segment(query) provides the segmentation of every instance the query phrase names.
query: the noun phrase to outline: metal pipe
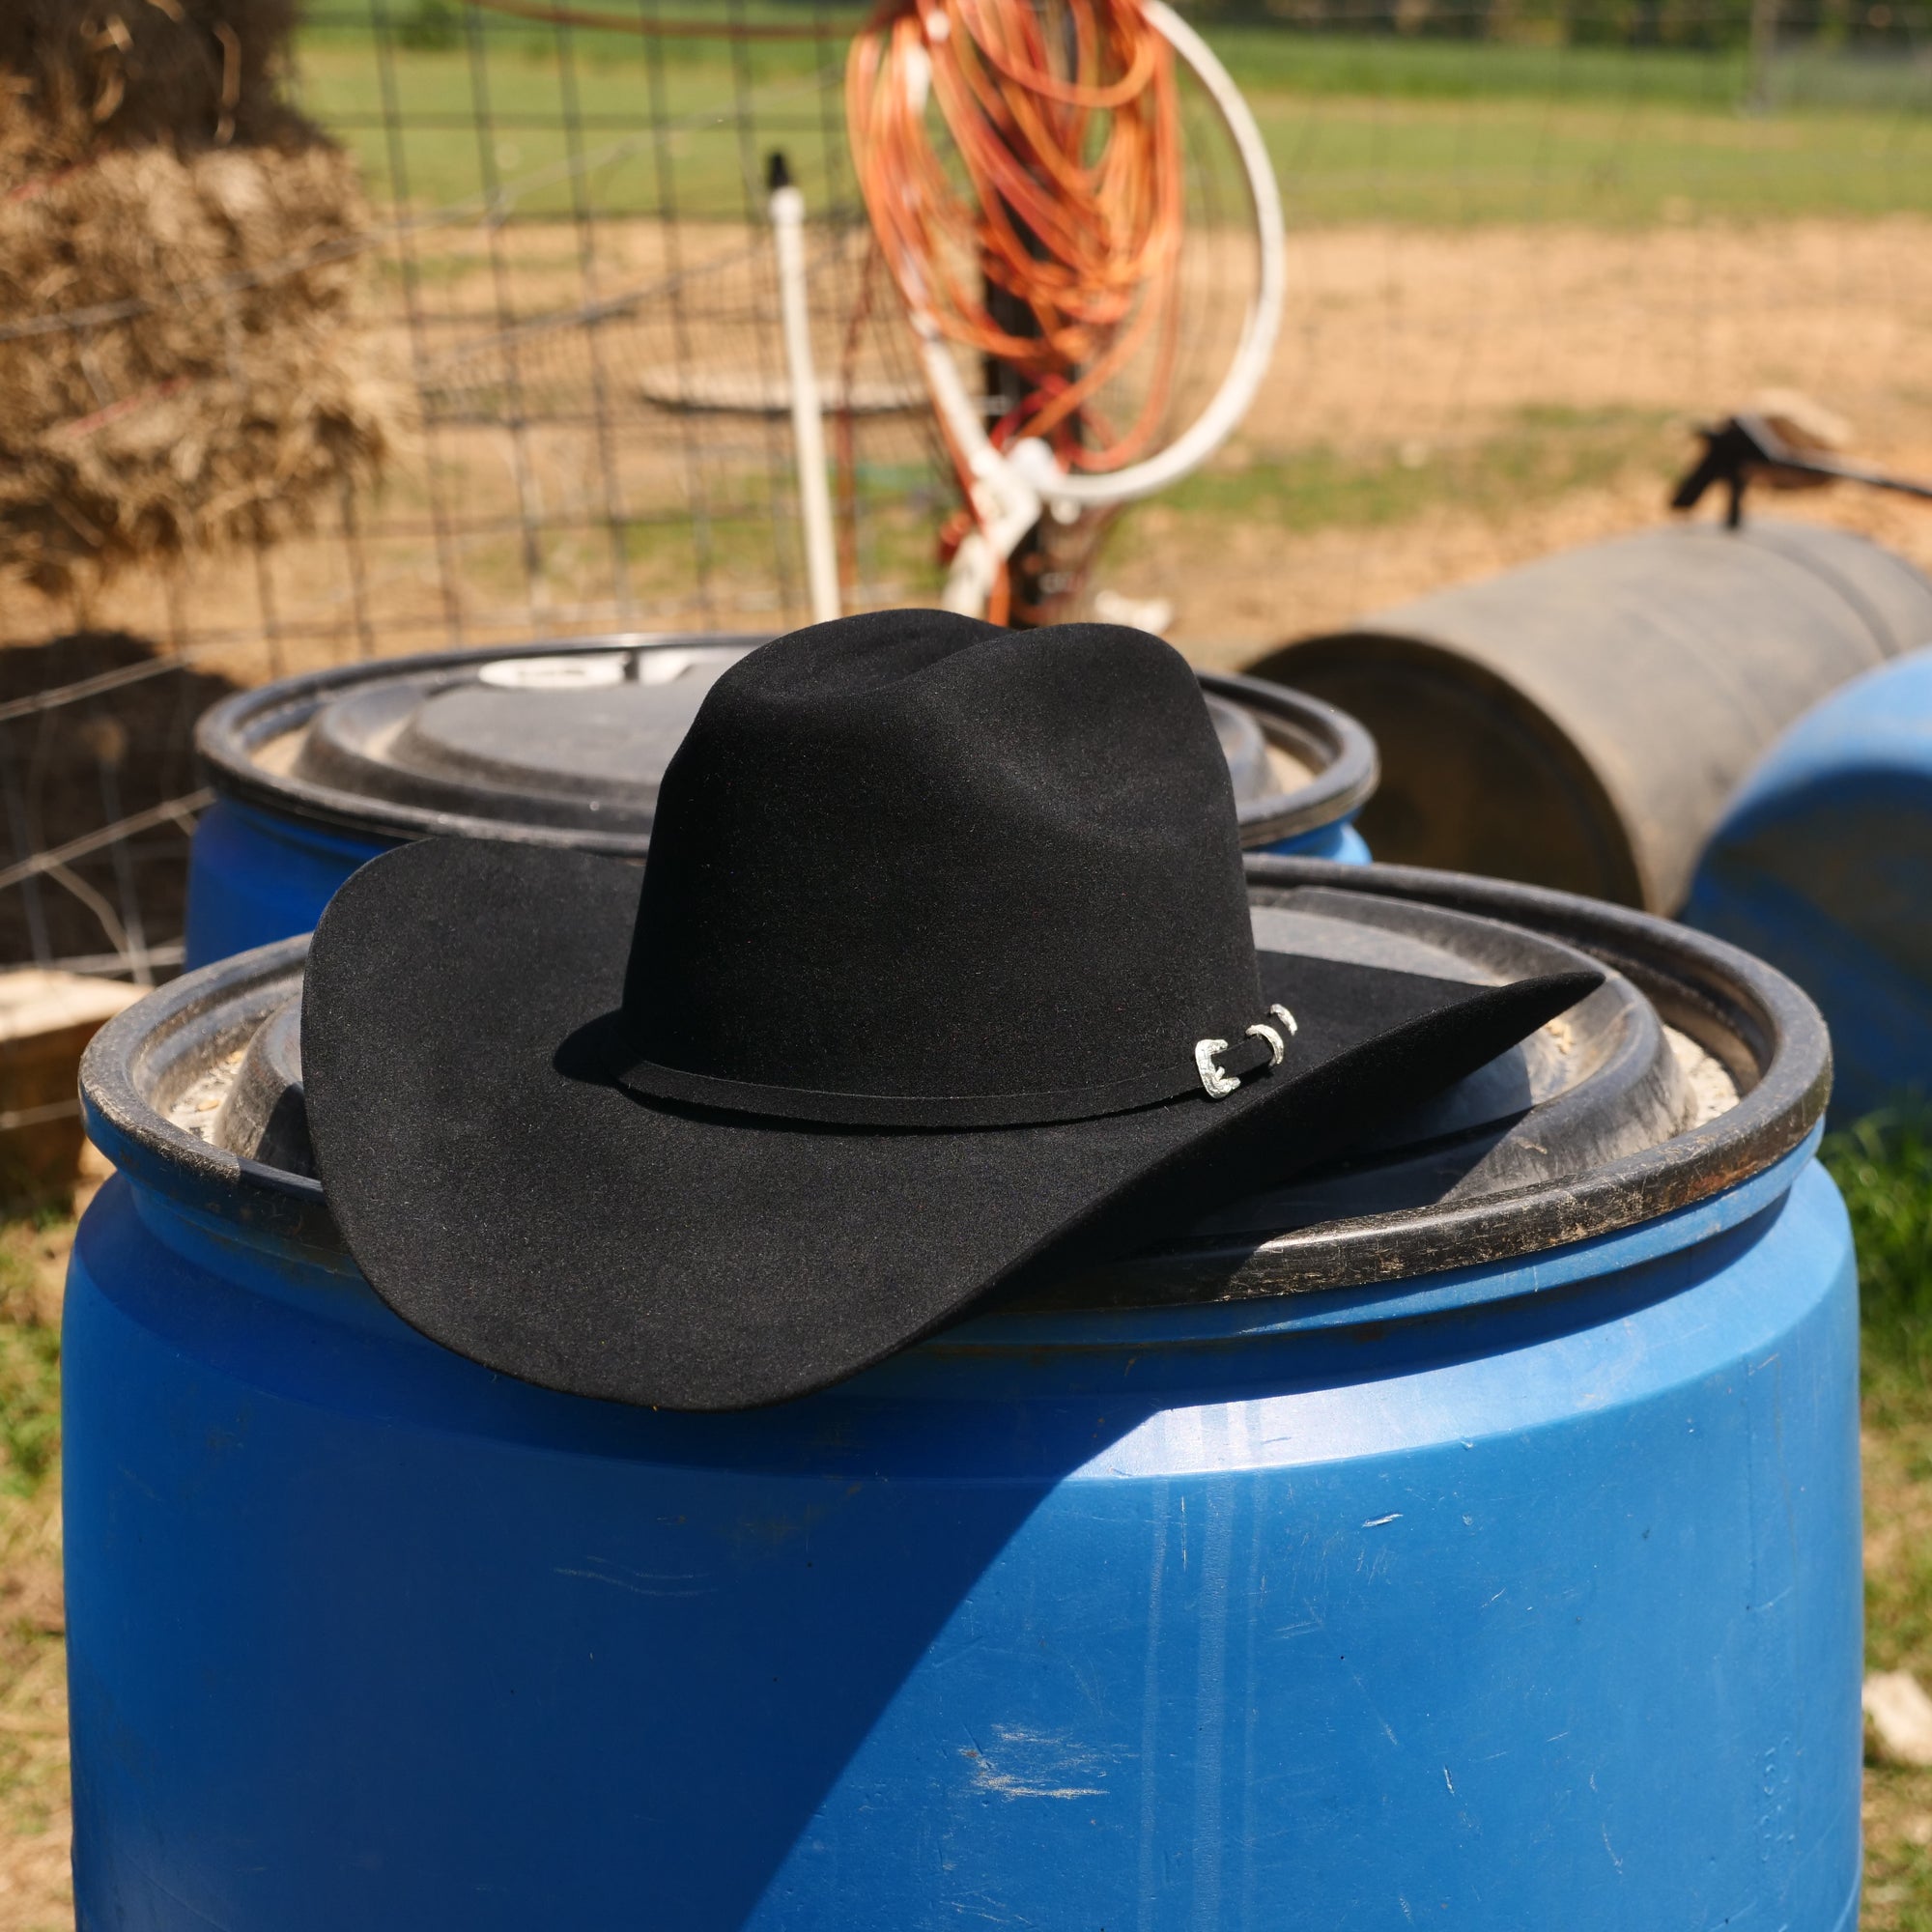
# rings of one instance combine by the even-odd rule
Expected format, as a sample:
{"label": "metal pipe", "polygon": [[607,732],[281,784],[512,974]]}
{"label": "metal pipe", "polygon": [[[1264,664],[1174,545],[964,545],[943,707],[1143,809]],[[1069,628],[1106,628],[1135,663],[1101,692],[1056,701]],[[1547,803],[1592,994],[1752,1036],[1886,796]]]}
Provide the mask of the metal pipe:
{"label": "metal pipe", "polygon": [[773,222],[811,620],[829,621],[841,614],[836,550],[818,391],[811,351],[804,242],[805,205],[802,193],[791,182],[782,155],[773,154],[770,166],[770,214]]}

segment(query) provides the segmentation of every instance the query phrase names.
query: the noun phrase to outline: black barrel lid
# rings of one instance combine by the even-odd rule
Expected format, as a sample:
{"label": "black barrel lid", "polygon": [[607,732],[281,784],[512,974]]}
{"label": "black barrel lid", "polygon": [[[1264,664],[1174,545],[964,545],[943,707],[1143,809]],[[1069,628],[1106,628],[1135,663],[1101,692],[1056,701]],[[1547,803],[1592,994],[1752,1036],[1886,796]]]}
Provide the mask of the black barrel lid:
{"label": "black barrel lid", "polygon": [[1237,809],[1282,789],[1269,757],[1267,741],[1255,715],[1227,699],[1208,693],[1205,700],[1230,772]]}
{"label": "black barrel lid", "polygon": [[1313,832],[1350,816],[1373,795],[1380,776],[1377,748],[1366,728],[1345,712],[1304,693],[1258,679],[1227,673],[1198,672],[1234,781],[1242,846],[1252,850]]}
{"label": "black barrel lid", "polygon": [[202,720],[196,744],[218,790],[283,814],[393,838],[450,834],[578,845],[622,853],[640,853],[647,839],[659,781],[711,685],[726,667],[766,639],[757,635],[610,638],[403,659],[289,679],[224,701]]}
{"label": "black barrel lid", "polygon": [[[1584,1002],[1345,1159],[1230,1208],[1138,1261],[1029,1295],[1030,1306],[1138,1306],[1216,1301],[1387,1279],[1529,1253],[1612,1231],[1733,1187],[1801,1143],[1820,1115],[1829,1082],[1829,1047],[1815,1009],[1787,980],[1747,955],[1664,922],[1546,892],[1445,875],[1267,859],[1278,885],[1250,880],[1258,934],[1276,947],[1489,983],[1589,961],[1607,970],[1605,983]],[[326,1248],[339,1245],[310,1166],[299,1098],[298,999],[306,940],[292,940],[184,976],[106,1025],[89,1051],[82,1079],[91,1132],[132,1177],[207,1209]]]}
{"label": "black barrel lid", "polygon": [[[699,634],[658,637],[615,637],[392,660],[291,678],[225,700],[201,720],[196,746],[219,792],[286,816],[396,839],[448,834],[572,845],[634,857],[646,847],[660,779],[716,676],[764,638]],[[1256,848],[1330,824],[1356,810],[1376,785],[1376,750],[1360,725],[1322,702],[1262,681],[1202,673],[1202,685],[1233,776],[1244,845]]]}

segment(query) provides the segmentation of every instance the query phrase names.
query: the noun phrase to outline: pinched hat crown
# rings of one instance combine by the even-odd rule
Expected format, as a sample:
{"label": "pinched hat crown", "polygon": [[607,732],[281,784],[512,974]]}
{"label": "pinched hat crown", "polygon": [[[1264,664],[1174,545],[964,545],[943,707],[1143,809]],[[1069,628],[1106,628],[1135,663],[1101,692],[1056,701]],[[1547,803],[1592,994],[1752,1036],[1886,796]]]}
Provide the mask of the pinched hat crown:
{"label": "pinched hat crown", "polygon": [[1193,672],[1173,648],[1136,630],[1093,624],[1020,635],[939,611],[897,611],[806,629],[753,653],[719,679],[663,780],[627,976],[624,1007],[635,1058],[623,1084],[657,1097],[826,1122],[909,1126],[999,1125],[1097,1117],[1200,1090],[1199,1042],[1235,1041],[1234,1072],[1269,1060],[1247,1029],[1264,1019],[1230,779]]}

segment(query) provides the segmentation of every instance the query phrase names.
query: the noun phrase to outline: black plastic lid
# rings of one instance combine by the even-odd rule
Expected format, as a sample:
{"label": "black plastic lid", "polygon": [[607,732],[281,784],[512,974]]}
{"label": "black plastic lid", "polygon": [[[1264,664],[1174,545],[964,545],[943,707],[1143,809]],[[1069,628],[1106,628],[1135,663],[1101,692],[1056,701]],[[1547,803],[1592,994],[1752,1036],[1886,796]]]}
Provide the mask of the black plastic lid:
{"label": "black plastic lid", "polygon": [[[1029,1298],[1032,1306],[1140,1306],[1219,1301],[1397,1278],[1527,1254],[1611,1232],[1730,1189],[1799,1146],[1820,1117],[1829,1086],[1829,1046],[1818,1011],[1790,981],[1751,956],[1661,920],[1531,888],[1393,868],[1261,858],[1249,866],[1258,932],[1291,949],[1487,982],[1593,961],[1609,975],[1591,998],[1343,1161],[1237,1205],[1140,1260]],[[338,1245],[318,1183],[308,1177],[296,1016],[305,938],[225,960],[173,981],[102,1028],[82,1065],[83,1098],[94,1138],[136,1181],[228,1220],[327,1248]]]}
{"label": "black plastic lid", "polygon": [[[763,637],[705,635],[617,637],[389,660],[292,678],[225,699],[200,721],[196,747],[220,792],[288,817],[396,838],[450,834],[570,845],[634,857],[645,848],[662,775],[715,677]],[[1375,748],[1359,725],[1322,702],[1262,681],[1204,673],[1201,680],[1234,777],[1244,843],[1255,848],[1329,824],[1357,809],[1376,784]]]}
{"label": "black plastic lid", "polygon": [[622,636],[435,654],[355,666],[288,679],[223,700],[197,726],[197,748],[218,791],[286,816],[397,838],[448,834],[563,844],[636,856],[645,848],[660,780],[712,682],[729,664],[767,639],[760,635]]}
{"label": "black plastic lid", "polygon": [[1235,786],[1242,844],[1251,851],[1334,824],[1358,810],[1378,787],[1379,768],[1376,744],[1364,726],[1342,710],[1299,691],[1247,676],[1205,671],[1197,673],[1227,755]]}

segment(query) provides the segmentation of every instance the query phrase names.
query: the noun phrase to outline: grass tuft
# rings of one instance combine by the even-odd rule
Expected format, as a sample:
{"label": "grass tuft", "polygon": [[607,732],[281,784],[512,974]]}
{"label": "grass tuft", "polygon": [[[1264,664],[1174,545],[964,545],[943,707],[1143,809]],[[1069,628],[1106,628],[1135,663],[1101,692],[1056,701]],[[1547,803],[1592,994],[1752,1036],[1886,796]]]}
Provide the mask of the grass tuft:
{"label": "grass tuft", "polygon": [[1871,1426],[1932,1424],[1932,1107],[1914,1105],[1878,1112],[1827,1138],[1822,1156],[1844,1196],[1853,1222],[1859,1257],[1866,1415]]}
{"label": "grass tuft", "polygon": [[1515,411],[1492,436],[1438,447],[1420,440],[1389,447],[1346,451],[1323,445],[1223,456],[1164,493],[1157,514],[1163,517],[1253,523],[1302,534],[1332,527],[1370,529],[1399,526],[1448,506],[1502,521],[1520,512],[1524,503],[1606,485],[1632,470],[1661,482],[1683,465],[1687,440],[1680,425],[1665,412],[1618,408],[1584,410],[1530,405]]}
{"label": "grass tuft", "polygon": [[59,1447],[60,1338],[58,1326],[16,1315],[13,1306],[22,1286],[33,1283],[32,1266],[11,1242],[0,1250],[0,1492],[18,1497],[33,1497],[57,1462]]}
{"label": "grass tuft", "polygon": [[75,1223],[71,1213],[49,1207],[0,1216],[0,1926],[24,1932],[50,1932],[72,1923],[67,1874],[69,1808],[60,1519],[59,1339],[65,1267]]}
{"label": "grass tuft", "polygon": [[[1932,1108],[1906,1106],[1875,1114],[1827,1137],[1821,1155],[1846,1199],[1859,1254],[1862,1352],[1867,1668],[1909,1669],[1932,1685]],[[1932,1932],[1932,1772],[1874,1765],[1866,1770],[1864,1932]]]}

